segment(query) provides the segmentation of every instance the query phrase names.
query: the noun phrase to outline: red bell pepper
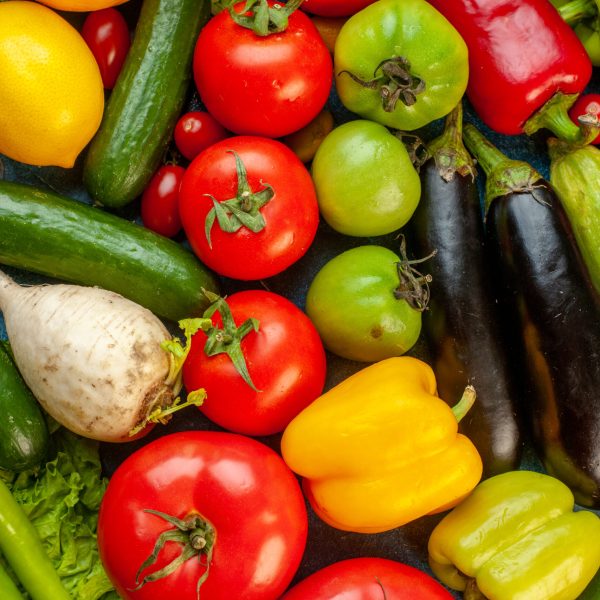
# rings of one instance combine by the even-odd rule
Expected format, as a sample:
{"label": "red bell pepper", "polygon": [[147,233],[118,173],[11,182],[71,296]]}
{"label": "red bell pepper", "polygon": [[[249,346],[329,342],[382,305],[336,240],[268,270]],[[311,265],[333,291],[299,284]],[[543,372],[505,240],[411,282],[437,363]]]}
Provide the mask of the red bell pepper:
{"label": "red bell pepper", "polygon": [[580,127],[568,121],[567,110],[590,80],[592,65],[586,51],[573,31],[563,20],[553,5],[548,0],[430,0],[431,4],[445,16],[459,32],[468,46],[470,74],[467,95],[482,121],[499,133],[508,134],[532,133],[541,128],[551,129],[556,136],[571,142],[581,139]]}

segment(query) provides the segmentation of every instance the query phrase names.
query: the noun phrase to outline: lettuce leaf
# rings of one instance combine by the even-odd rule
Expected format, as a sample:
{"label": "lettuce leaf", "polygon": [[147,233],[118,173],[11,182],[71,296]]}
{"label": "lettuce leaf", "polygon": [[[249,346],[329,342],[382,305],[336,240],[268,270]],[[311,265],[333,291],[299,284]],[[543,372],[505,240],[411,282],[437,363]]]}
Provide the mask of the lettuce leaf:
{"label": "lettuce leaf", "polygon": [[[102,476],[97,442],[80,437],[63,428],[59,428],[51,435],[56,457],[37,469],[19,473],[2,472],[2,476],[9,486],[16,500],[20,504],[39,533],[45,548],[67,590],[74,600],[115,600],[119,598],[108,578],[99,559],[96,538],[98,511],[107,483]],[[6,562],[2,560],[3,565],[10,572]]]}

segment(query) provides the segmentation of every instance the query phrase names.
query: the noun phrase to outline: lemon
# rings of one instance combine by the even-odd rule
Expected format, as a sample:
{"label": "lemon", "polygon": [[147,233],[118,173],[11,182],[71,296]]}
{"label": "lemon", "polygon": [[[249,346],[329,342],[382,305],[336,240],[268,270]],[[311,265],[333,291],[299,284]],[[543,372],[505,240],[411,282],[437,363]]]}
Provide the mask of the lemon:
{"label": "lemon", "polygon": [[34,2],[15,0],[0,2],[0,153],[20,162],[41,166],[51,165],[70,168],[99,127],[104,107],[104,93],[100,72],[93,55],[78,31],[51,9]]}

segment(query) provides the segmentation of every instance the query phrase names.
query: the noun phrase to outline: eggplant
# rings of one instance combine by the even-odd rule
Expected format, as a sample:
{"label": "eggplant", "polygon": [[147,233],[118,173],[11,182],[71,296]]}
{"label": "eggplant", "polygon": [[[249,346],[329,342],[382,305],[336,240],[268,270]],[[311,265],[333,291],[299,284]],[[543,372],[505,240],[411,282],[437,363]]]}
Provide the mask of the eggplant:
{"label": "eggplant", "polygon": [[482,457],[485,477],[516,469],[520,463],[523,441],[516,400],[518,385],[506,351],[506,341],[499,317],[495,295],[485,254],[483,221],[473,162],[462,142],[462,104],[447,117],[444,134],[428,145],[429,158],[420,168],[422,193],[418,207],[410,222],[411,245],[422,256],[435,254],[428,263],[428,271],[431,275],[429,307],[423,314],[423,329],[431,355],[432,366],[436,375],[439,396],[451,405],[461,395],[467,385],[473,385],[477,395],[475,404],[460,424],[460,430],[472,440]]}
{"label": "eggplant", "polygon": [[571,488],[578,504],[592,508],[600,508],[600,303],[585,266],[564,208],[549,183],[527,163],[508,159],[471,125],[465,125],[464,141],[486,174],[486,241],[492,255],[500,302],[514,326],[515,336],[509,351],[521,360],[527,376],[525,403],[534,443],[547,472],[561,480]]}

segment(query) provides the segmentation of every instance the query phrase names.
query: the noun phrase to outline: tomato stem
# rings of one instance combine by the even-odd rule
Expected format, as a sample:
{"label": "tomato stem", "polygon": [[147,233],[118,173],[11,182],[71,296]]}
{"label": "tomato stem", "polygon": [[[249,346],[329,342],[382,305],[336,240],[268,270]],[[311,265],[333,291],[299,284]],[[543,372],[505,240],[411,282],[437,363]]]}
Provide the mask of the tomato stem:
{"label": "tomato stem", "polygon": [[304,0],[290,0],[284,4],[279,2],[269,6],[268,0],[247,0],[240,13],[235,12],[233,5],[229,7],[229,13],[236,24],[243,27],[251,30],[257,35],[264,37],[276,33],[284,32],[287,29],[289,18],[293,12],[297,10]]}
{"label": "tomato stem", "polygon": [[206,331],[207,338],[204,349],[205,353],[209,357],[224,353],[231,359],[237,371],[248,385],[254,390],[258,392],[250,376],[241,346],[242,339],[252,331],[259,331],[259,321],[253,317],[248,319],[238,327],[235,322],[228,304],[225,299],[211,292],[204,292],[211,304],[205,312],[204,317],[210,319],[217,311],[221,316],[223,326],[222,329],[213,326]]}
{"label": "tomato stem", "polygon": [[[136,574],[135,580],[136,586],[132,591],[136,591],[142,588],[145,584],[161,579],[170,575],[189,559],[195,557],[206,557],[205,570],[198,580],[197,585],[197,598],[200,598],[200,587],[207,579],[211,562],[216,536],[216,532],[212,524],[196,513],[183,520],[159,511],[145,508],[144,512],[155,515],[174,525],[174,528],[163,532],[157,538],[152,552],[139,568]],[[160,553],[167,542],[178,542],[181,546],[181,553],[164,567],[147,575],[140,581],[141,573],[156,562]]]}
{"label": "tomato stem", "polygon": [[337,75],[346,74],[355,82],[363,87],[379,91],[381,97],[383,110],[387,112],[393,112],[399,100],[406,106],[413,106],[417,101],[417,96],[425,90],[426,86],[425,82],[410,71],[411,65],[407,58],[400,56],[396,56],[391,58],[382,60],[375,69],[371,80],[364,80],[347,70],[342,71]]}
{"label": "tomato stem", "polygon": [[400,235],[400,256],[401,260],[397,263],[397,271],[399,279],[399,285],[394,291],[394,297],[399,300],[404,300],[414,309],[421,312],[427,309],[430,295],[429,284],[432,280],[431,274],[423,275],[411,265],[423,263],[437,254],[437,250],[434,250],[429,256],[419,259],[408,260],[406,250],[406,240],[404,235]]}
{"label": "tomato stem", "polygon": [[257,192],[252,192],[248,181],[246,169],[239,155],[234,150],[227,150],[235,157],[237,179],[238,185],[236,197],[220,202],[209,194],[204,194],[213,201],[213,207],[208,213],[205,220],[205,234],[209,247],[212,248],[212,244],[210,232],[216,220],[221,230],[227,233],[236,233],[243,225],[255,234],[265,228],[266,222],[260,211],[273,197],[275,193],[271,185],[261,182],[264,188]]}

